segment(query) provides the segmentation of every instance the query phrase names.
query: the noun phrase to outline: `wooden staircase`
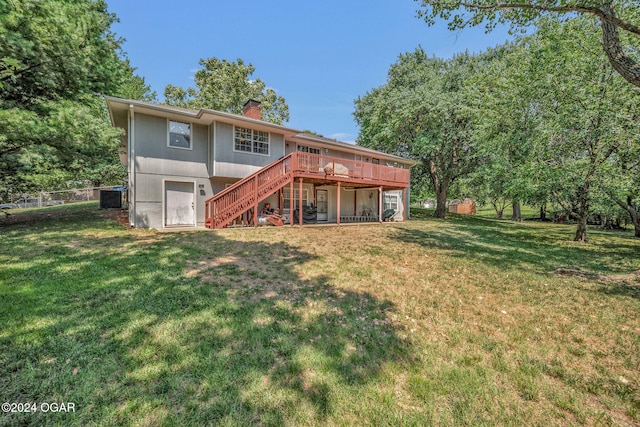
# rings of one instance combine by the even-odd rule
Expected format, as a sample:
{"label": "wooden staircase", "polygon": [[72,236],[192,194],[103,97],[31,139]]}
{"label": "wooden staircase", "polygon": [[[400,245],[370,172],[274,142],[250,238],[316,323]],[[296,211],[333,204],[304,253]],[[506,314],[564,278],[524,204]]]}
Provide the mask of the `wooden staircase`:
{"label": "wooden staircase", "polygon": [[[257,214],[258,204],[276,191],[292,181],[293,177],[292,159],[294,152],[264,167],[215,195],[205,202],[205,227],[213,229],[224,228],[236,218],[248,210],[253,209],[254,221]],[[282,225],[281,219],[277,225]]]}

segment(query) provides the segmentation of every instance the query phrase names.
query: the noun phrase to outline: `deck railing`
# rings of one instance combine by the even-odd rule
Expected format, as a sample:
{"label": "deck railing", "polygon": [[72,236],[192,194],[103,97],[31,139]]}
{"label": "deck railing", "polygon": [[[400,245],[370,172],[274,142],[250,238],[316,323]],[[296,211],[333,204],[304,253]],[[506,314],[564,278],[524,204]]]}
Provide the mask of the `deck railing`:
{"label": "deck railing", "polygon": [[340,179],[371,181],[374,186],[383,183],[400,187],[406,187],[409,183],[409,170],[395,167],[302,152],[294,152],[268,165],[213,196],[205,202],[205,226],[209,228],[221,228],[227,225],[241,214],[252,208],[296,177],[313,175],[325,179],[329,177]]}
{"label": "deck railing", "polygon": [[296,161],[294,161],[294,173],[300,173],[330,176],[383,182],[403,186],[409,184],[409,170],[396,167],[371,163],[316,154],[298,152]]}

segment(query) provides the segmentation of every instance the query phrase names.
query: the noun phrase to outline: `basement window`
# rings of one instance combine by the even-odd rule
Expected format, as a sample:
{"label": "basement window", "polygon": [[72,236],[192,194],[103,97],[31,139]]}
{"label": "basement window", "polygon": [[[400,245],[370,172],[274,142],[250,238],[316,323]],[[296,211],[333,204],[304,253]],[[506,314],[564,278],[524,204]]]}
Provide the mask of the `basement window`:
{"label": "basement window", "polygon": [[174,121],[169,121],[169,136],[168,145],[169,147],[185,149],[192,149],[191,144],[191,124]]}

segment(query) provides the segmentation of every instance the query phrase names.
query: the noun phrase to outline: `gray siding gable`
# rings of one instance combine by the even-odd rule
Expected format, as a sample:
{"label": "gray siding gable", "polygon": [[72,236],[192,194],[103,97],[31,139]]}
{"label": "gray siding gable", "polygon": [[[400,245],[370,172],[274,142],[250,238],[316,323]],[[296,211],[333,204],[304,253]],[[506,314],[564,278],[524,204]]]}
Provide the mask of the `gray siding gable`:
{"label": "gray siding gable", "polygon": [[270,151],[270,156],[234,151],[234,126],[231,124],[220,122],[215,123],[214,149],[215,175],[220,177],[243,178],[261,168],[284,156],[284,135],[271,132],[269,133]]}

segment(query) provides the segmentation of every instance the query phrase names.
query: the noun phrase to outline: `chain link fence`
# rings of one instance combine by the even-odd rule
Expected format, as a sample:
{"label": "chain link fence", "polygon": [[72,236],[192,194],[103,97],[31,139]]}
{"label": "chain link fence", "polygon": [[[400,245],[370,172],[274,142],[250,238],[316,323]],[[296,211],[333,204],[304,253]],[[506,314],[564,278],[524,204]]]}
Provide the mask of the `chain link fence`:
{"label": "chain link fence", "polygon": [[47,191],[42,191],[34,193],[23,193],[10,198],[10,200],[0,203],[0,209],[36,208],[66,204],[85,201],[100,201],[100,190],[120,191],[124,196],[127,189],[123,186],[104,186],[102,187],[94,187],[72,188],[63,190]]}

